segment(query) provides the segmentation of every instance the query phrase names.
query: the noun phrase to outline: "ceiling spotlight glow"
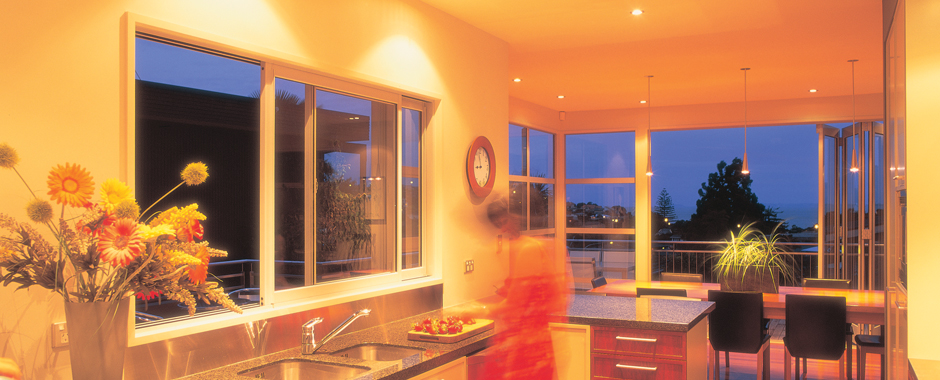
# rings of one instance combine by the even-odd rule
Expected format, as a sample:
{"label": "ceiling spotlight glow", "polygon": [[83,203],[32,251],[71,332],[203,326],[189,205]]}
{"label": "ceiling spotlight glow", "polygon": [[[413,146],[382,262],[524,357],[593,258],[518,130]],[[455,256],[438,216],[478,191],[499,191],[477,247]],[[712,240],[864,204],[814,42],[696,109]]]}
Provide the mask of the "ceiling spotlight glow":
{"label": "ceiling spotlight glow", "polygon": [[563,95],[558,95],[557,98],[562,99],[566,97]]}
{"label": "ceiling spotlight glow", "polygon": [[818,91],[815,89],[810,89],[809,92],[811,93],[815,93]]}
{"label": "ceiling spotlight glow", "polygon": [[516,78],[512,80],[515,82],[521,82],[521,78]]}
{"label": "ceiling spotlight glow", "polygon": [[646,100],[642,100],[638,102],[642,104],[644,104],[648,102]]}
{"label": "ceiling spotlight glow", "polygon": [[639,9],[636,9],[631,12],[632,15],[640,15],[644,12],[643,11]]}

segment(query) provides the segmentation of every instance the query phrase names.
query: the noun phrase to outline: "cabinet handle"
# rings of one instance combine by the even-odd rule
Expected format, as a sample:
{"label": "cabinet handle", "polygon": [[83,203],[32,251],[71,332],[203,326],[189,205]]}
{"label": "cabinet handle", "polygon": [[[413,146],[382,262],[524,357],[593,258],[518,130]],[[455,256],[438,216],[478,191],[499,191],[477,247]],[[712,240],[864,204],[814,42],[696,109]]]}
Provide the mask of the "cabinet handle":
{"label": "cabinet handle", "polygon": [[642,342],[648,342],[653,343],[657,342],[657,338],[642,338],[630,337],[616,336],[616,339],[619,340],[635,341]]}
{"label": "cabinet handle", "polygon": [[657,371],[657,367],[652,367],[638,366],[619,364],[614,365],[618,368],[627,369],[633,369],[647,371]]}
{"label": "cabinet handle", "polygon": [[900,310],[907,310],[907,308],[906,304],[903,305],[896,300],[895,303],[896,307]]}

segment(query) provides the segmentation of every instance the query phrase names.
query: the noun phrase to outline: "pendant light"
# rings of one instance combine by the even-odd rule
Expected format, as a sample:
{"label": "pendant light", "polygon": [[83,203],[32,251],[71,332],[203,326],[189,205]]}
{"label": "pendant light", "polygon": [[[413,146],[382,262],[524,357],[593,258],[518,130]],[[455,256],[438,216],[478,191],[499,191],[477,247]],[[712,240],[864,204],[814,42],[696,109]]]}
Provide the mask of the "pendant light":
{"label": "pendant light", "polygon": [[651,163],[651,106],[651,100],[650,96],[651,94],[650,90],[651,84],[650,86],[652,75],[647,75],[648,81],[648,91],[647,102],[648,114],[648,132],[647,136],[648,144],[648,157],[646,175],[651,177],[653,174]]}
{"label": "pendant light", "polygon": [[741,173],[744,175],[749,175],[749,169],[747,153],[747,83],[746,76],[747,72],[751,68],[743,68],[740,70],[744,71],[744,148],[743,163]]}
{"label": "pendant light", "polygon": [[847,61],[852,64],[852,101],[853,117],[852,122],[853,148],[852,159],[850,168],[850,172],[855,173],[859,172],[858,158],[860,147],[860,135],[856,133],[856,115],[855,92],[854,69],[854,65],[858,60],[856,59]]}

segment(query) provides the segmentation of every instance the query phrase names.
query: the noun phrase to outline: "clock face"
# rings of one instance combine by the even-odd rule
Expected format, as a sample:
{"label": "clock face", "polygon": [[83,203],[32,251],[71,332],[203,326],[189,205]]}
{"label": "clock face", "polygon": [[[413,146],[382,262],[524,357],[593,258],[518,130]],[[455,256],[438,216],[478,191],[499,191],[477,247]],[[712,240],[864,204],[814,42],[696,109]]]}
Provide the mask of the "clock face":
{"label": "clock face", "polygon": [[485,186],[489,179],[490,175],[490,159],[488,153],[483,147],[478,147],[474,156],[474,178],[479,186]]}

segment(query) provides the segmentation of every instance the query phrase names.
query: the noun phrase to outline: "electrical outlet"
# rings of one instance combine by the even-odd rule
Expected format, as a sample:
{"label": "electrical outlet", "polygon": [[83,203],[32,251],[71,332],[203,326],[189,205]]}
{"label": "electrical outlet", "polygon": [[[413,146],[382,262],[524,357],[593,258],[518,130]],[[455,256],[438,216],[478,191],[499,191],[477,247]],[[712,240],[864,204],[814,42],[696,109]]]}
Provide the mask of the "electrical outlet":
{"label": "electrical outlet", "polygon": [[69,345],[69,340],[67,327],[66,322],[60,322],[52,324],[52,346],[55,348],[65,347]]}
{"label": "electrical outlet", "polygon": [[465,273],[469,273],[473,271],[474,269],[474,260],[466,260],[465,263]]}

